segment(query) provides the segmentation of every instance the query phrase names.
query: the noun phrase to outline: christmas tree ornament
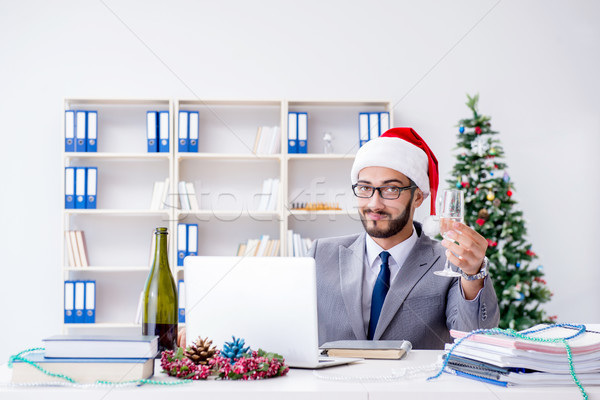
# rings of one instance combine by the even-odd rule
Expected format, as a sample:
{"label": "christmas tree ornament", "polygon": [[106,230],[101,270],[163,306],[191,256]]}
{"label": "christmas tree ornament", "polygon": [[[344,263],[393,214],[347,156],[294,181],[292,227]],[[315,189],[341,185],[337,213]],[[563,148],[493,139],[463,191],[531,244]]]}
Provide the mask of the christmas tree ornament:
{"label": "christmas tree ornament", "polygon": [[475,128],[475,132],[478,136],[479,135],[482,133],[481,127],[477,126]]}
{"label": "christmas tree ornament", "polygon": [[487,209],[483,208],[484,209],[480,209],[478,213],[478,217],[482,219],[487,220],[489,216],[489,213]]}
{"label": "christmas tree ornament", "polygon": [[540,265],[536,268],[538,270],[536,271],[542,272],[544,268],[542,267],[544,266]]}
{"label": "christmas tree ornament", "polygon": [[487,200],[492,201],[495,199],[495,194],[491,191],[489,191],[486,196]]}
{"label": "christmas tree ornament", "polygon": [[516,268],[520,268],[521,264],[522,263],[518,262],[515,264]]}
{"label": "christmas tree ornament", "polygon": [[461,134],[464,133],[465,129],[463,125],[462,124],[459,128],[459,131]]}
{"label": "christmas tree ornament", "polygon": [[202,339],[200,336],[198,339],[189,346],[187,348],[183,354],[195,364],[206,365],[215,355],[216,351],[216,346],[212,345],[212,341],[207,338]]}
{"label": "christmas tree ornament", "polygon": [[510,190],[509,190],[506,192],[508,197],[511,197],[513,194],[514,193]]}
{"label": "christmas tree ornament", "polygon": [[245,340],[241,338],[236,339],[233,335],[232,337],[233,341],[224,343],[221,353],[222,356],[230,359],[232,363],[237,359],[244,357],[245,354],[249,352],[250,348],[248,347],[244,347],[245,343]]}
{"label": "christmas tree ornament", "polygon": [[510,181],[510,177],[508,173],[506,171],[503,176],[503,178],[504,182],[508,183]]}
{"label": "christmas tree ornament", "polygon": [[462,186],[461,182],[456,182],[456,188],[460,189]]}
{"label": "christmas tree ornament", "polygon": [[476,220],[476,222],[479,226],[483,226],[485,224],[485,220],[482,218],[480,218]]}
{"label": "christmas tree ornament", "polygon": [[477,188],[474,188],[474,192],[476,195],[479,191],[480,190],[479,187],[475,187]]}
{"label": "christmas tree ornament", "polygon": [[495,207],[499,207],[501,204],[501,203],[500,199],[496,198],[493,200],[493,204]]}
{"label": "christmas tree ornament", "polygon": [[489,150],[489,154],[495,156],[497,153],[496,149],[493,147],[492,146]]}
{"label": "christmas tree ornament", "polygon": [[490,146],[489,145],[488,139],[480,136],[478,136],[472,141],[471,146],[471,150],[476,153],[479,157],[482,157],[487,154],[487,152]]}

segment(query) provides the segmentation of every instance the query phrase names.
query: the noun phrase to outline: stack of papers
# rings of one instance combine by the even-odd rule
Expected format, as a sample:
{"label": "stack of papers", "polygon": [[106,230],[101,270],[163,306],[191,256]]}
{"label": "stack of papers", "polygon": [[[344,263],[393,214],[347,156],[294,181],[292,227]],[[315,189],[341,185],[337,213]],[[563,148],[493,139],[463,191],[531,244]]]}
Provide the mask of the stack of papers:
{"label": "stack of papers", "polygon": [[[512,385],[574,385],[565,343],[542,342],[531,341],[499,334],[475,334],[462,341],[451,353],[444,356],[448,358],[448,367],[446,372],[465,377],[505,386]],[[584,385],[600,385],[600,332],[587,330],[582,334],[567,340],[571,350],[573,365],[578,379]],[[576,334],[578,329],[557,326],[525,335],[532,338],[553,339],[567,338]],[[468,332],[450,331],[451,335],[455,338],[455,342],[468,335]],[[520,333],[524,334],[545,327],[545,325],[538,325]],[[450,350],[453,345],[447,344],[445,350]]]}

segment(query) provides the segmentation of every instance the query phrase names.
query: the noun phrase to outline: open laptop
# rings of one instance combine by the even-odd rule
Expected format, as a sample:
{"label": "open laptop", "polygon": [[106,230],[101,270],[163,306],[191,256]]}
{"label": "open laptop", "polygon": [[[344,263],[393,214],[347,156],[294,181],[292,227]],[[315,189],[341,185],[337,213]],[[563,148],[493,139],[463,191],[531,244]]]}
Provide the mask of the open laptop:
{"label": "open laptop", "polygon": [[349,363],[360,359],[320,357],[318,349],[318,329],[315,261],[309,257],[221,257],[189,256],[184,259],[186,320],[186,336],[188,344],[200,337],[209,337],[218,348],[222,348],[224,343],[232,340],[232,336],[245,339],[245,344],[255,350],[261,349],[282,355],[289,367],[308,368],[317,368]]}

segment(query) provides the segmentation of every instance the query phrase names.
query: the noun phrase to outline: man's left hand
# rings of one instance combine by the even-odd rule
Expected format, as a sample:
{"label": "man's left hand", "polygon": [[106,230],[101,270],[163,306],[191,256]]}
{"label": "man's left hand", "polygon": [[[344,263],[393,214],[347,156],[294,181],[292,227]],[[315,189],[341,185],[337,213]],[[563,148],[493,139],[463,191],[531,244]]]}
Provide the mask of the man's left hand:
{"label": "man's left hand", "polygon": [[447,259],[454,265],[458,267],[468,275],[473,275],[478,273],[482,264],[483,260],[485,256],[488,243],[486,239],[476,231],[464,224],[459,222],[454,222],[451,231],[447,231],[446,238],[440,243],[449,250],[446,251]]}

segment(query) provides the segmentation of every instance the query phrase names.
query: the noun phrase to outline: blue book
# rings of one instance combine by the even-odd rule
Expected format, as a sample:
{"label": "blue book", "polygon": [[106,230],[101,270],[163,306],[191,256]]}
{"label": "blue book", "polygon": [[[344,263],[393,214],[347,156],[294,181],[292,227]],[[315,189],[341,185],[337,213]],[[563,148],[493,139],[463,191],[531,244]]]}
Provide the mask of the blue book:
{"label": "blue book", "polygon": [[117,335],[101,334],[83,335],[56,335],[43,339],[46,358],[90,358],[94,359],[115,358],[150,358],[155,356],[158,352],[158,336],[152,335]]}
{"label": "blue book", "polygon": [[93,280],[85,281],[85,293],[84,316],[84,323],[95,323],[96,295],[96,282]]}
{"label": "blue book", "polygon": [[188,243],[187,234],[187,225],[183,223],[179,223],[177,230],[177,266],[184,266],[183,261],[187,254],[187,241]]}
{"label": "blue book", "polygon": [[75,152],[75,110],[66,110],[65,113],[65,152]]}
{"label": "blue book", "polygon": [[297,112],[297,133],[298,137],[297,146],[297,153],[306,154],[307,152],[308,130],[308,116],[307,112]]}
{"label": "blue book", "polygon": [[148,111],[146,115],[146,123],[147,145],[147,152],[151,153],[158,152],[158,113],[155,111]]}
{"label": "blue book", "polygon": [[87,115],[86,111],[76,111],[76,121],[75,130],[76,134],[75,149],[76,152],[86,152],[87,148]]}
{"label": "blue book", "polygon": [[158,121],[159,125],[158,132],[159,137],[158,152],[166,152],[166,153],[170,152],[170,128],[169,111],[158,111]]}
{"label": "blue book", "polygon": [[87,172],[85,167],[75,167],[75,209],[86,209],[86,197],[87,181],[86,183],[87,176]]}
{"label": "blue book", "polygon": [[188,112],[180,110],[178,120],[178,152],[189,152],[188,138],[189,140],[189,131]]}
{"label": "blue book", "polygon": [[288,115],[288,154],[293,154],[298,153],[298,145],[297,141],[298,137],[298,123],[297,125],[298,117],[298,113],[294,112],[289,112]]}
{"label": "blue book", "polygon": [[90,209],[96,209],[97,187],[97,167],[86,167],[86,201],[85,208]]}
{"label": "blue book", "polygon": [[178,305],[179,309],[178,320],[179,323],[185,323],[185,285],[184,280],[179,280],[178,283]]}
{"label": "blue book", "polygon": [[369,141],[369,113],[364,112],[360,112],[359,115],[359,145],[362,147],[365,143]]}
{"label": "blue book", "polygon": [[74,323],[74,297],[75,293],[74,286],[74,281],[68,280],[64,282],[64,323]]}
{"label": "blue book", "polygon": [[75,167],[65,167],[65,209],[75,209]]}
{"label": "blue book", "polygon": [[98,119],[97,111],[87,111],[86,119],[87,119],[86,125],[87,129],[86,137],[87,139],[87,145],[86,152],[97,152],[97,117]]}
{"label": "blue book", "polygon": [[198,152],[199,128],[199,111],[189,111],[188,114],[189,133],[188,146],[189,146],[188,151],[191,152]]}
{"label": "blue book", "polygon": [[65,379],[58,376],[66,376],[81,384],[91,384],[97,381],[118,382],[124,382],[151,378],[154,373],[155,358],[97,358],[93,359],[83,358],[47,358],[43,351],[37,352],[26,353],[22,357],[40,366],[44,370],[57,375],[53,376],[45,373],[28,363],[18,359],[14,360],[12,366],[12,383],[42,383],[59,382],[68,383]]}

